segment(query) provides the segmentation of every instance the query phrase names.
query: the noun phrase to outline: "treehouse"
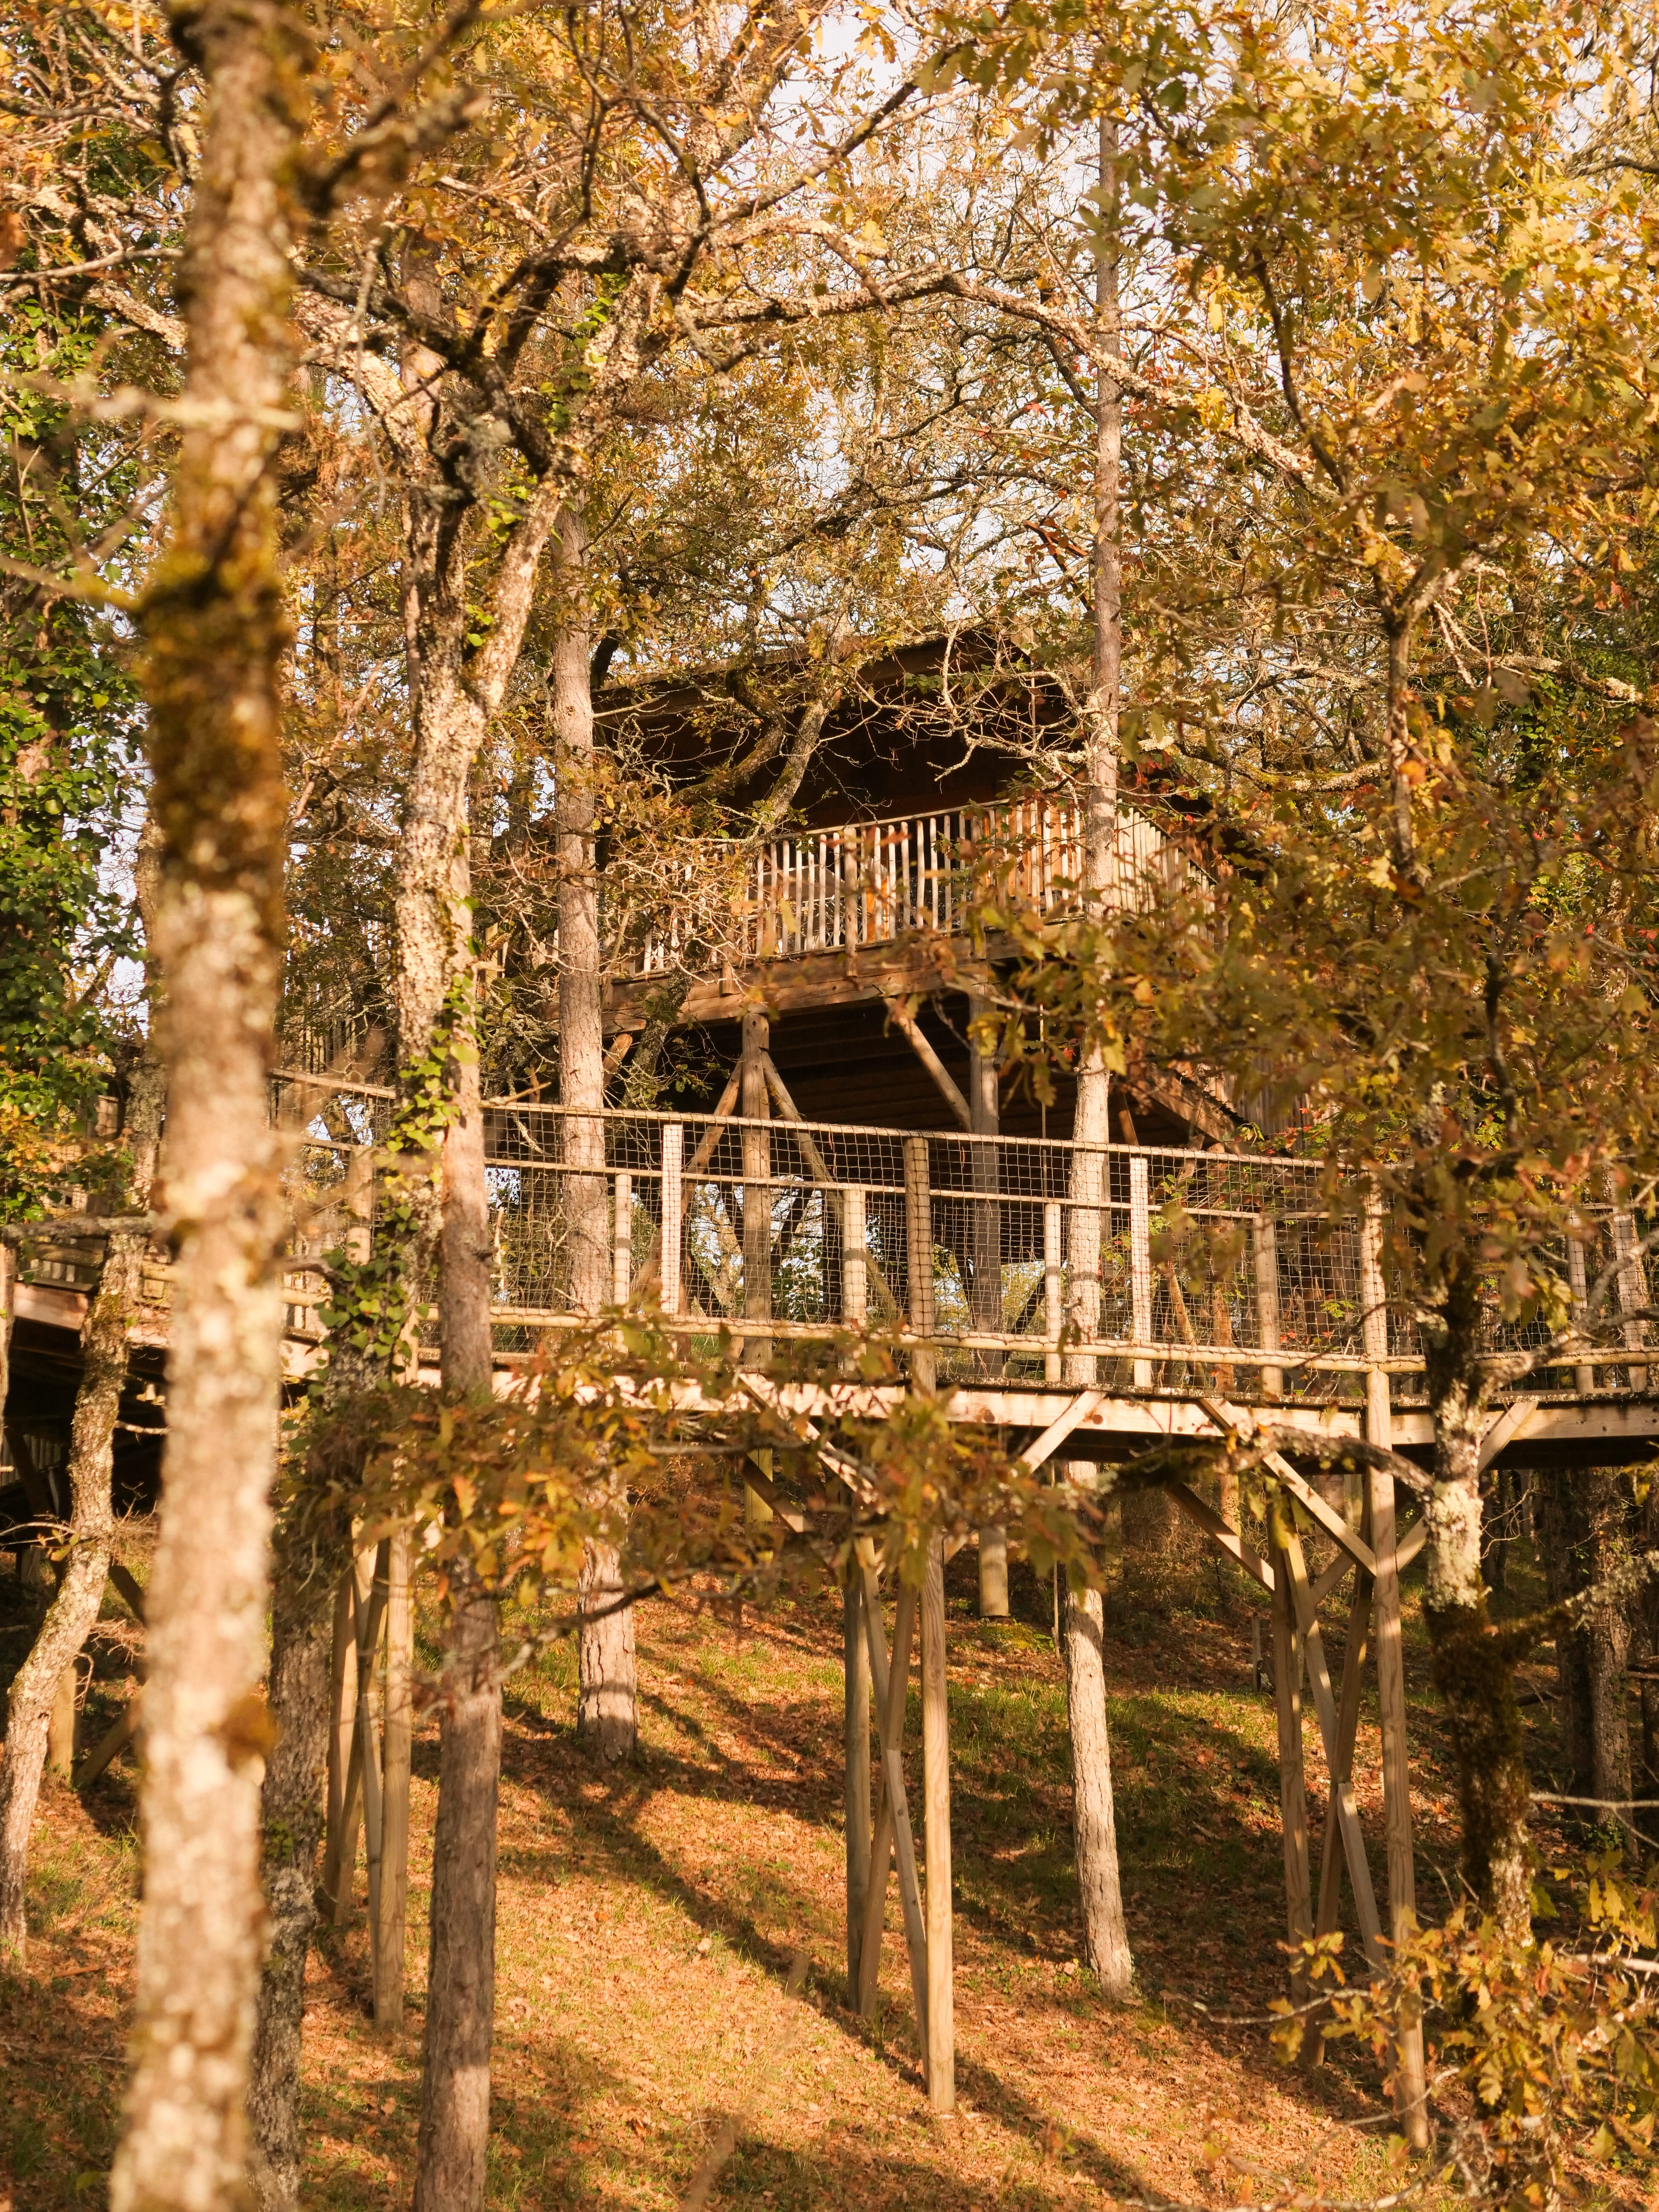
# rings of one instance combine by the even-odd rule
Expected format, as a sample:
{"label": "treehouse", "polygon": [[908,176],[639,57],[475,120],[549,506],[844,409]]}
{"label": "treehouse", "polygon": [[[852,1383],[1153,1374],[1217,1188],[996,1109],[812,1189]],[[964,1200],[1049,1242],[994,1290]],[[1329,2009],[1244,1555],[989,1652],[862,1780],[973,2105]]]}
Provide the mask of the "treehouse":
{"label": "treehouse", "polygon": [[[974,908],[993,896],[1047,916],[1074,908],[1083,873],[1075,712],[1058,679],[996,665],[974,640],[966,647],[928,642],[877,658],[825,709],[807,667],[763,709],[734,699],[719,678],[599,696],[600,727],[617,750],[685,795],[714,787],[736,817],[763,821],[794,748],[805,757],[784,827],[746,839],[687,839],[675,864],[685,890],[661,897],[647,928],[601,930],[615,947],[605,1016],[615,1066],[653,1020],[673,1024],[665,1060],[685,1104],[710,1102],[742,1054],[744,1018],[803,1117],[914,1130],[958,1127],[982,1134],[1069,1136],[1075,1091],[1062,1062],[1045,1105],[1026,1071],[983,1065],[971,1036],[975,980],[992,991],[1007,940],[975,941]],[[1129,779],[1117,820],[1109,905],[1133,910],[1186,881],[1202,884],[1203,804]],[[1171,1071],[1119,1096],[1116,1128],[1156,1144],[1228,1141],[1243,1119],[1202,1085]]]}

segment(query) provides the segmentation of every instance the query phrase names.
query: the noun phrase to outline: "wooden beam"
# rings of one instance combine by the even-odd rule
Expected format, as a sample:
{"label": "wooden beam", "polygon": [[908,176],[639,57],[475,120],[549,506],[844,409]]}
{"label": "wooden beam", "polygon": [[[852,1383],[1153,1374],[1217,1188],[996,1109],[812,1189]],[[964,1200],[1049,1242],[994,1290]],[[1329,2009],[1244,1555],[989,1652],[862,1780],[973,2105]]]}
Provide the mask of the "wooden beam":
{"label": "wooden beam", "polygon": [[1081,1390],[1059,1415],[1020,1455],[1020,1463],[1032,1472],[1046,1462],[1066,1440],[1096,1412],[1109,1394],[1104,1389],[1091,1388]]}
{"label": "wooden beam", "polygon": [[[1300,1687],[1301,1663],[1294,1631],[1289,1581],[1270,1506],[1270,1564],[1273,1575],[1272,1620],[1273,1686],[1277,1722],[1288,1941],[1294,1946],[1304,1942],[1314,1932],[1311,1911]],[[1298,2001],[1306,1994],[1306,1974],[1299,1966],[1292,1968],[1291,1983]]]}
{"label": "wooden beam", "polygon": [[[1273,1474],[1348,1556],[1371,1574],[1376,1564],[1371,1550],[1348,1526],[1345,1519],[1274,1449],[1264,1453],[1265,1462]],[[1200,1395],[1198,1401],[1205,1413],[1224,1434],[1231,1433],[1247,1442],[1254,1440],[1257,1425],[1249,1409],[1234,1408],[1225,1400]]]}
{"label": "wooden beam", "polygon": [[[1351,1602],[1337,1711],[1337,1755],[1342,1779],[1351,1782],[1364,1661],[1368,1655],[1369,1628],[1374,1584],[1362,1570],[1357,1570],[1355,1589]],[[1336,1850],[1339,1823],[1334,1776],[1323,1838],[1316,1935],[1333,1933],[1336,1925],[1340,1893],[1340,1862]]]}
{"label": "wooden beam", "polygon": [[108,1569],[108,1578],[140,1626],[145,1625],[145,1595],[143,1588],[125,1565],[112,1558]]}
{"label": "wooden beam", "polygon": [[142,1727],[143,1685],[136,1686],[122,1712],[87,1756],[72,1785],[77,1791],[84,1790],[98,1779]]}
{"label": "wooden beam", "polygon": [[1344,1760],[1338,1715],[1299,1538],[1287,1527],[1279,1553],[1285,1566],[1331,1782],[1332,1808],[1340,1829],[1365,1952],[1374,1973],[1382,1971],[1382,1932],[1350,1771],[1351,1759]]}
{"label": "wooden beam", "polygon": [[1226,1555],[1230,1556],[1271,1595],[1274,1587],[1273,1569],[1243,1538],[1197,1492],[1186,1485],[1172,1481],[1163,1486],[1176,1504]]}
{"label": "wooden beam", "polygon": [[1396,1544],[1395,1556],[1396,1572],[1402,1571],[1417,1556],[1423,1547],[1427,1537],[1427,1522],[1425,1515],[1420,1515]]}
{"label": "wooden beam", "polygon": [[889,1017],[908,1039],[917,1056],[945,1097],[963,1131],[971,1132],[974,1121],[969,1103],[916,1021],[896,1000],[888,1000]]}
{"label": "wooden beam", "polygon": [[1517,1398],[1498,1418],[1486,1433],[1480,1448],[1479,1468],[1483,1472],[1511,1443],[1522,1437],[1537,1410],[1540,1401],[1536,1396]]}

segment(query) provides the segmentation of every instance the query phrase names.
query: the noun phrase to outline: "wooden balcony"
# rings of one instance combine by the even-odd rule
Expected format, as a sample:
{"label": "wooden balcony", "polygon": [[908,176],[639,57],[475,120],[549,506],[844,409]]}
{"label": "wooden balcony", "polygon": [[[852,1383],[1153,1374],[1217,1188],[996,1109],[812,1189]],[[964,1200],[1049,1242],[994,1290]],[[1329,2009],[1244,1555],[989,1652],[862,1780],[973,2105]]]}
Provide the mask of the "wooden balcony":
{"label": "wooden balcony", "polygon": [[[818,1003],[848,995],[834,978],[845,975],[848,957],[876,953],[872,973],[884,974],[893,963],[878,956],[915,940],[962,936],[973,907],[992,894],[1025,902],[1048,915],[1074,903],[1083,870],[1081,809],[1070,795],[1046,793],[988,807],[948,809],[781,835],[754,849],[734,895],[701,887],[722,872],[693,853],[681,865],[687,897],[628,962],[628,974],[642,981],[672,972],[722,970],[728,993],[734,972],[763,963],[804,963],[803,986]],[[1119,911],[1136,911],[1182,880],[1188,863],[1145,816],[1126,810],[1117,815],[1109,903]],[[719,985],[695,993],[686,1018],[702,1019],[719,1012]],[[614,995],[621,1027],[641,991],[623,982]]]}

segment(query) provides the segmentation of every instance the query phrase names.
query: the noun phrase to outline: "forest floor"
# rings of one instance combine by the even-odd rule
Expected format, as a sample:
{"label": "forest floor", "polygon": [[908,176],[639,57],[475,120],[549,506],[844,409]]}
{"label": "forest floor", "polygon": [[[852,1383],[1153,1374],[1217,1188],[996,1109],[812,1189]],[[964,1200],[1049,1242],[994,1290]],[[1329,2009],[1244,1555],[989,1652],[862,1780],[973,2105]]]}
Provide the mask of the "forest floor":
{"label": "forest floor", "polygon": [[[1279,2064],[1263,2027],[1215,2016],[1259,2015],[1282,1990],[1284,1911],[1273,1704],[1251,1677],[1252,1589],[1217,1560],[1120,1565],[1108,1600],[1108,1668],[1119,1838],[1139,1995],[1127,2008],[1107,2007],[1078,1961],[1063,1678],[1050,1638],[1048,1589],[1019,1571],[1012,1622],[978,1621],[970,1552],[949,1576],[958,2113],[936,2119],[925,2104],[895,1899],[883,1956],[881,2015],[872,2029],[845,2010],[839,1601],[830,1594],[743,1613],[687,1600],[641,1609],[641,1760],[623,1775],[600,1771],[573,1736],[574,1654],[563,1644],[509,1681],[501,1817],[498,2021],[489,2203],[505,2212],[677,2205],[728,2118],[741,2123],[710,2200],[717,2207],[1060,2208],[1146,2197],[1221,2207],[1307,2190],[1363,2200],[1389,2186],[1390,2121],[1370,2058],[1334,2044],[1318,2069]],[[136,1765],[128,1753],[83,1796],[49,1788],[36,1825],[27,1970],[0,1982],[0,2212],[100,2205],[119,2112],[137,1907]],[[407,2202],[416,2136],[426,1896],[438,1758],[434,1723],[416,1735],[406,2025],[394,2034],[372,2025],[363,1921],[326,1936],[313,1959],[306,2026],[307,2205],[343,2211]],[[1434,1915],[1455,1883],[1455,1812],[1411,1577],[1406,1626],[1419,1900]],[[126,1636],[111,1599],[82,1735],[94,1741],[122,1693]],[[1359,1730],[1356,1784],[1382,1893],[1380,1755],[1373,1694]],[[9,1581],[0,1585],[0,1680],[22,1655]],[[1529,1709],[1537,1774],[1554,1765],[1547,1705]],[[1310,1724],[1307,1794],[1317,1825],[1325,1770]],[[796,1953],[808,1962],[801,1998],[783,1991]],[[142,1578],[145,1531],[132,1531],[130,1557]]]}

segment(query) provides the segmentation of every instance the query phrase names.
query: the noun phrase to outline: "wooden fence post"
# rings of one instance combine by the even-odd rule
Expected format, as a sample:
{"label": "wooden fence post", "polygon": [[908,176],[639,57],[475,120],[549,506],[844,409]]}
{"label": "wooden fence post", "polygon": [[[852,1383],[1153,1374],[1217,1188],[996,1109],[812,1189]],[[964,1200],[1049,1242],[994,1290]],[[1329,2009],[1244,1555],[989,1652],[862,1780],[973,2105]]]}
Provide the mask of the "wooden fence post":
{"label": "wooden fence post", "polygon": [[[1258,1346],[1261,1350],[1278,1351],[1281,1344],[1276,1223],[1266,1213],[1255,1217],[1251,1224],[1251,1243],[1255,1297]],[[1261,1396],[1270,1400],[1283,1397],[1283,1370],[1276,1366],[1264,1366],[1261,1371]]]}
{"label": "wooden fence post", "polygon": [[842,1317],[848,1328],[862,1328],[867,1316],[868,1277],[866,1234],[866,1200],[864,1188],[847,1185],[841,1191],[842,1261]]}
{"label": "wooden fence post", "polygon": [[927,1989],[927,2043],[928,2097],[933,2111],[950,2113],[955,2107],[952,1887],[943,1536],[930,1543],[922,1601],[922,1692]]}
{"label": "wooden fence post", "polygon": [[[935,1327],[933,1235],[927,1140],[925,1135],[908,1135],[903,1141],[906,1213],[906,1255],[909,1318],[917,1336],[931,1340]],[[931,1392],[936,1381],[936,1358],[931,1341],[918,1346],[911,1353],[911,1376],[919,1388]]]}
{"label": "wooden fence post", "polygon": [[684,1124],[668,1123],[663,1128],[662,1139],[660,1284],[662,1309],[673,1316],[682,1310],[682,1231],[684,1200]]}
{"label": "wooden fence post", "polygon": [[1053,1383],[1061,1380],[1061,1357],[1059,1348],[1062,1333],[1064,1306],[1064,1229],[1062,1204],[1058,1200],[1046,1200],[1042,1208],[1044,1284],[1044,1335],[1048,1348],[1044,1354],[1044,1378]]}
{"label": "wooden fence post", "polygon": [[[1135,1152],[1129,1159],[1131,1267],[1132,1338],[1136,1344],[1150,1344],[1152,1335],[1152,1280],[1150,1244],[1150,1189],[1149,1164],[1145,1154]],[[1137,1358],[1133,1363],[1134,1388],[1151,1389],[1153,1377],[1152,1361]]]}
{"label": "wooden fence post", "polygon": [[[1414,1881],[1393,1476],[1375,1468],[1369,1472],[1370,1541],[1376,1561],[1375,1620],[1391,1942],[1398,1948],[1415,1927]],[[1360,1280],[1364,1346],[1368,1358],[1387,1358],[1389,1335],[1382,1260],[1383,1220],[1381,1202],[1373,1196],[1367,1203],[1362,1227]],[[1414,2148],[1428,2144],[1424,2050],[1420,2018],[1402,2014],[1395,2049],[1395,2102],[1403,2131]],[[1366,1440],[1386,1449],[1393,1447],[1389,1382],[1385,1369],[1375,1365],[1366,1372]]]}
{"label": "wooden fence post", "polygon": [[614,1191],[612,1251],[612,1303],[622,1307],[627,1304],[632,1289],[632,1240],[633,1228],[632,1176],[625,1171],[618,1171],[615,1176]]}
{"label": "wooden fence post", "polygon": [[[1644,1346],[1647,1333],[1645,1321],[1633,1317],[1647,1306],[1644,1258],[1639,1252],[1636,1224],[1631,1212],[1616,1209],[1611,1216],[1615,1260],[1618,1263],[1617,1288],[1620,1310],[1626,1317],[1622,1325],[1623,1341],[1627,1348],[1634,1351]],[[1626,1369],[1628,1385],[1632,1390],[1644,1391],[1649,1387],[1647,1366],[1632,1364]]]}
{"label": "wooden fence post", "polygon": [[[740,1113],[745,1121],[742,1131],[744,1314],[746,1322],[772,1317],[772,1243],[771,1138],[766,1128],[752,1125],[769,1120],[769,1096],[763,1070],[769,1031],[766,1015],[751,1006],[743,1013],[740,1073]],[[773,1343],[768,1335],[747,1335],[743,1345],[742,1364],[761,1368],[770,1361]]]}
{"label": "wooden fence post", "polygon": [[[1569,1217],[1565,1243],[1571,1318],[1581,1328],[1587,1316],[1587,1270],[1583,1243],[1574,1231],[1585,1225],[1576,1212]],[[1581,1364],[1575,1366],[1575,1389],[1581,1396],[1588,1396],[1595,1386],[1595,1370],[1589,1364]]]}

